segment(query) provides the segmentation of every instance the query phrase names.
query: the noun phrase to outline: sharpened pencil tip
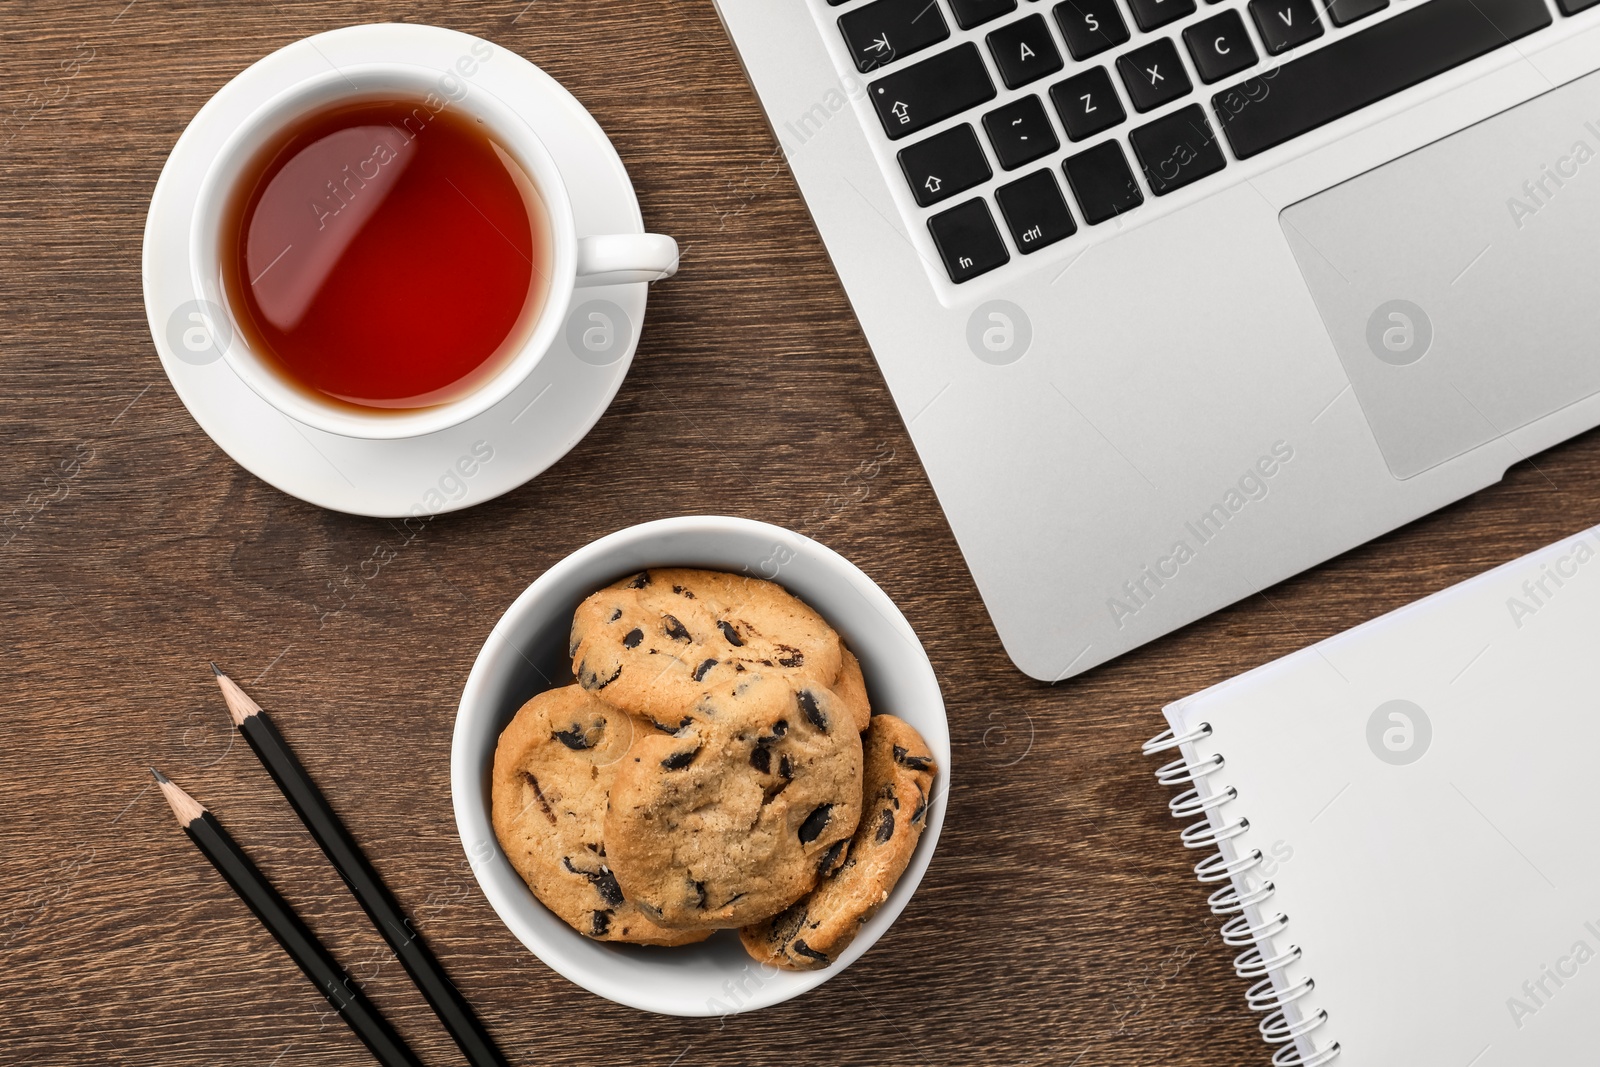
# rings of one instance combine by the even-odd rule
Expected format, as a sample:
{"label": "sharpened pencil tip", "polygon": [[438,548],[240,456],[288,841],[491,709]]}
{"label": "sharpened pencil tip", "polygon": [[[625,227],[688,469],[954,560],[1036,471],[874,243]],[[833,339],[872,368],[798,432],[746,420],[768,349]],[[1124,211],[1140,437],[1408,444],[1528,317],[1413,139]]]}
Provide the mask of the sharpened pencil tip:
{"label": "sharpened pencil tip", "polygon": [[158,786],[180,824],[186,828],[197,819],[204,815],[206,810],[201,804],[165,776],[152,767],[151,772],[158,782]]}
{"label": "sharpened pencil tip", "polygon": [[239,687],[235,681],[217,669],[217,680],[230,715],[235,724],[242,726],[247,718],[261,713],[261,708]]}
{"label": "sharpened pencil tip", "polygon": [[214,673],[218,677],[223,677],[224,673],[217,665],[214,661],[210,661],[209,664]]}

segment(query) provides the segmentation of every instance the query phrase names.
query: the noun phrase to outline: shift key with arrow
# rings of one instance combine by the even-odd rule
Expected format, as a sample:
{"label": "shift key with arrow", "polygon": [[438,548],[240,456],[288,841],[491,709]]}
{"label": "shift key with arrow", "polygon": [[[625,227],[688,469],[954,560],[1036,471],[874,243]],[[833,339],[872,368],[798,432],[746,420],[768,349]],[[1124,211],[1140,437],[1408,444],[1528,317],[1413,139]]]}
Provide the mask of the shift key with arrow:
{"label": "shift key with arrow", "polygon": [[876,0],[839,17],[838,25],[859,71],[866,72],[886,66],[901,57],[920,51],[949,37],[950,32],[937,3],[932,0]]}
{"label": "shift key with arrow", "polygon": [[988,181],[992,173],[972,125],[962,124],[901,150],[897,157],[918,205],[927,207]]}

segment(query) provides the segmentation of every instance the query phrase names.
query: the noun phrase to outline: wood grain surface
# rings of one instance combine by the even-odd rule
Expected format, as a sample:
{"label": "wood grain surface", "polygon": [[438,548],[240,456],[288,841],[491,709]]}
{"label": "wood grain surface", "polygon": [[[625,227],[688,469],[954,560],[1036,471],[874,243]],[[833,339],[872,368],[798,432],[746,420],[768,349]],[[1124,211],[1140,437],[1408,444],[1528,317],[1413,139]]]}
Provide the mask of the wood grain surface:
{"label": "wood grain surface", "polygon": [[[215,658],[267,705],[515,1062],[533,1064],[1266,1064],[1255,1026],[1139,743],[1161,727],[1159,706],[1596,522],[1600,439],[1592,433],[1512,469],[1502,484],[1075,680],[1051,688],[1028,680],[1008,663],[846,300],[709,0],[450,3],[159,3],[154,0],[7,0],[0,16],[0,666],[0,1063],[368,1065],[370,1058],[178,831],[145,770],[154,763],[214,809],[430,1063],[460,1063],[453,1046],[246,747],[235,739],[205,661]],[[193,423],[161,372],[141,305],[140,253],[146,206],[165,157],[191,115],[238,70],[298,37],[348,24],[389,20],[436,23],[481,35],[535,62],[567,85],[609,132],[636,181],[647,224],[683,243],[683,272],[654,291],[639,355],[615,402],[591,434],[543,477],[491,503],[431,522],[412,540],[395,524],[326,512],[281,494],[234,465]],[[930,652],[948,703],[956,766],[943,840],[921,889],[890,933],[849,971],[786,1005],[718,1021],[653,1017],[601,1000],[557,976],[510,937],[478,892],[455,834],[446,773],[455,703],[480,641],[501,611],[542,569],[601,534],[644,520],[684,513],[728,513],[799,528],[852,558],[898,602]]]}

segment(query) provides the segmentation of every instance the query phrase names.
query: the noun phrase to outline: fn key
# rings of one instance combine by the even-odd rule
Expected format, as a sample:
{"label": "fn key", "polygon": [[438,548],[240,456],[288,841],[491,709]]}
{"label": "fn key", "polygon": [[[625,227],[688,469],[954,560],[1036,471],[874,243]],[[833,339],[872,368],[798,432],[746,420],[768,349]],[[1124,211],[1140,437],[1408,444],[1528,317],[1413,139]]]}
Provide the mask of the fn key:
{"label": "fn key", "polygon": [[928,225],[945,266],[953,282],[962,283],[1002,265],[1010,258],[984,200],[979,197],[930,218]]}

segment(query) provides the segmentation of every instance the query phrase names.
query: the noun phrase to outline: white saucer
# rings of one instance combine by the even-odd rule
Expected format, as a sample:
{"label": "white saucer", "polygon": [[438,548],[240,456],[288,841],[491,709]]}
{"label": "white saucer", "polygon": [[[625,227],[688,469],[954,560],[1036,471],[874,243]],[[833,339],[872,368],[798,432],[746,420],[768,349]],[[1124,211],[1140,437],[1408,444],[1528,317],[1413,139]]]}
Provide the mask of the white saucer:
{"label": "white saucer", "polygon": [[[220,309],[206,307],[219,337],[210,338],[200,324],[188,249],[196,193],[220,146],[242,118],[273,96],[307,77],[348,65],[384,60],[413,63],[446,72],[483,41],[463,33],[418,25],[386,24],[344,28],[298,41],[258,61],[223,87],[197,114],[172,150],[153,195],[144,238],[143,277],[147,316],[158,353],[178,395],[201,428],[241,466],[286,493],[328,509],[376,517],[421,516],[453,511],[494,498],[537,476],[572,448],[601,417],[631,364],[648,300],[646,282],[581,288],[573,296],[567,327],[530,377],[496,407],[458,426],[423,437],[390,441],[361,440],[329,434],[289,419],[249,388],[220,356],[232,333]],[[477,63],[470,90],[491,93],[526,119],[543,140],[564,176],[579,235],[645,232],[639,206],[625,168],[606,135],[582,105],[552,78],[518,55],[491,44],[492,58]]]}

